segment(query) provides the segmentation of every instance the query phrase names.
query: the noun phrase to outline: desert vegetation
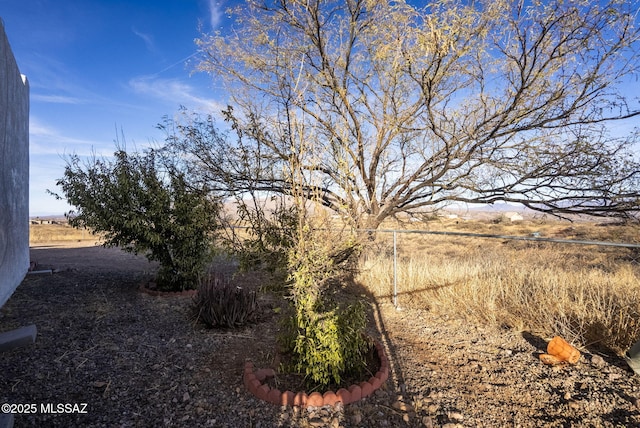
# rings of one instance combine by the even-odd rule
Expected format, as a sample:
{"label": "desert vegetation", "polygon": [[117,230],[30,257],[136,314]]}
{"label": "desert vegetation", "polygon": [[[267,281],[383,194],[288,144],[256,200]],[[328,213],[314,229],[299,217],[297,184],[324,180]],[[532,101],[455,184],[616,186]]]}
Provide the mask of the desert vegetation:
{"label": "desert vegetation", "polygon": [[[432,311],[455,317],[464,317],[473,322],[534,332],[545,337],[559,334],[582,346],[595,346],[621,353],[640,338],[640,254],[638,249],[497,239],[399,233],[397,237],[398,262],[397,269],[398,306],[425,307]],[[530,221],[508,224],[493,220],[462,221],[444,220],[428,223],[428,230],[451,231],[529,237],[535,234],[542,237],[573,240],[639,243],[638,225],[590,222]],[[358,281],[378,299],[391,299],[393,294],[393,247],[390,234],[378,232],[378,239],[365,253],[362,259]]]}
{"label": "desert vegetation", "polygon": [[258,305],[255,292],[233,284],[220,273],[213,273],[203,276],[194,299],[192,310],[194,320],[203,323],[211,328],[224,327],[234,328],[242,326],[255,321],[258,315]]}
{"label": "desert vegetation", "polygon": [[[640,338],[640,249],[424,234],[404,232],[409,229],[476,233],[528,237],[536,236],[569,240],[640,243],[638,224],[590,221],[532,220],[511,223],[502,221],[496,213],[491,219],[454,220],[439,218],[426,222],[406,224],[386,222],[384,228],[397,229],[397,276],[398,306],[403,307],[418,307],[453,317],[463,317],[474,323],[533,332],[548,337],[558,334],[580,346],[594,346],[620,354]],[[377,231],[375,242],[367,241],[352,271],[357,273],[354,279],[361,289],[379,301],[393,301],[393,246],[391,233]],[[223,310],[207,316],[211,325],[239,325],[252,320],[255,310],[252,296],[239,295],[225,280],[207,277],[202,284],[209,292],[197,305],[198,311],[211,310],[205,301],[233,301],[243,308],[226,316]],[[99,238],[63,224],[31,225],[31,246],[82,241],[91,245]],[[263,284],[263,290],[284,290],[282,272],[274,271],[274,266],[261,263],[245,265],[245,269],[265,268],[279,280]],[[247,229],[236,229],[236,245],[242,242],[254,249],[252,261],[259,260],[255,235],[248,234]],[[281,239],[269,238],[274,254],[283,250],[282,230],[272,229]],[[267,244],[263,243],[262,257],[267,259]],[[325,242],[330,242],[331,237],[325,234]]]}

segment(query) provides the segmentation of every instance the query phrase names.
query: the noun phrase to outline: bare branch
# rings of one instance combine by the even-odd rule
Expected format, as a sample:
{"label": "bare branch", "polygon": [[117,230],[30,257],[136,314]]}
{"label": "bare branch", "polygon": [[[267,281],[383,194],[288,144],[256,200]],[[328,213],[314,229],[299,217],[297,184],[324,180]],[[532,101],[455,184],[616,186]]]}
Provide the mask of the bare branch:
{"label": "bare branch", "polygon": [[387,217],[409,210],[436,208],[450,201],[474,203],[516,202],[541,211],[563,214],[624,215],[638,209],[640,159],[633,149],[638,135],[609,136],[606,126],[640,116],[638,101],[624,86],[640,69],[637,7],[630,1],[593,2],[582,0],[539,2],[484,1],[471,3],[458,0],[428,2],[423,8],[385,0],[268,1],[249,0],[234,11],[239,23],[231,34],[204,35],[198,42],[203,54],[199,69],[226,83],[236,110],[229,116],[241,140],[226,150],[224,160],[193,152],[204,179],[219,180],[230,192],[253,187],[283,193],[290,191],[288,172],[294,163],[303,169],[304,186],[310,194],[322,194],[322,203],[357,222],[366,217],[369,226],[377,226]]}

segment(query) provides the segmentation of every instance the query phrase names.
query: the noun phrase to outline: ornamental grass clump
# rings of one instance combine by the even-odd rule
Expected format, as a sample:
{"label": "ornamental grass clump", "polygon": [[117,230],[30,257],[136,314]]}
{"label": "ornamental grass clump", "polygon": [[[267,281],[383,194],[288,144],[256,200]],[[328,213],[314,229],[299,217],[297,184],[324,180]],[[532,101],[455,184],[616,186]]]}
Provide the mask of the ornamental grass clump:
{"label": "ornamental grass clump", "polygon": [[210,328],[235,328],[257,321],[259,310],[256,293],[245,288],[235,286],[220,275],[212,275],[202,281],[194,298],[192,310],[194,320],[201,322]]}

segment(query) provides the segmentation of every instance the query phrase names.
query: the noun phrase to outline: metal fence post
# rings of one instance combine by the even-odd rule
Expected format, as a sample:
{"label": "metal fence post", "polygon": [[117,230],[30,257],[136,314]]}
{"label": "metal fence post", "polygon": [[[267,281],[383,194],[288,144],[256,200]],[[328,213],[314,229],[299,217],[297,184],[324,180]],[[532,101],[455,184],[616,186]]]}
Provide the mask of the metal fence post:
{"label": "metal fence post", "polygon": [[394,286],[393,297],[394,305],[397,309],[397,234],[396,230],[393,230],[393,288]]}

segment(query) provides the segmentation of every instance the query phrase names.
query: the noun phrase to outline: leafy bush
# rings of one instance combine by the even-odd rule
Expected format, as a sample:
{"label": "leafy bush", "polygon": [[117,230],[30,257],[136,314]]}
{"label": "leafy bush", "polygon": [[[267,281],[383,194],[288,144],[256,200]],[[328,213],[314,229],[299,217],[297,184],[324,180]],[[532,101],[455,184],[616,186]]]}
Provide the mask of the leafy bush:
{"label": "leafy bush", "polygon": [[312,311],[297,311],[293,317],[289,318],[280,340],[285,349],[293,358],[291,369],[297,373],[305,374],[308,386],[325,388],[332,383],[339,384],[343,378],[350,376],[361,376],[366,370],[366,356],[372,345],[364,332],[367,320],[364,303],[360,302],[345,306],[333,305],[329,308]]}
{"label": "leafy bush", "polygon": [[349,374],[362,373],[366,367],[366,357],[371,345],[364,333],[367,320],[365,306],[361,301],[351,305],[338,305],[331,297],[331,288],[341,275],[344,267],[349,266],[357,252],[358,245],[353,240],[345,240],[341,245],[334,239],[321,238],[318,232],[304,226],[299,236],[299,240],[289,253],[289,261],[292,299],[294,312],[280,339],[286,350],[292,353],[294,371],[305,374],[308,383],[313,386],[327,387],[332,382],[339,384],[342,378]]}
{"label": "leafy bush", "polygon": [[211,239],[216,226],[220,203],[211,197],[207,189],[198,189],[189,185],[184,175],[169,165],[162,165],[154,151],[130,154],[120,148],[114,154],[114,160],[94,158],[83,164],[76,154],[68,158],[63,177],[57,183],[69,203],[77,208],[77,212],[67,214],[70,225],[79,228],[88,228],[103,235],[105,246],[118,246],[126,251],[144,254],[148,259],[160,262],[157,281],[160,290],[177,291],[196,288],[199,278],[211,256]]}
{"label": "leafy bush", "polygon": [[247,290],[240,287],[234,286],[220,275],[212,275],[203,280],[194,299],[192,310],[194,319],[202,322],[211,328],[222,327],[238,327],[256,321],[258,316],[258,306],[256,292]]}

